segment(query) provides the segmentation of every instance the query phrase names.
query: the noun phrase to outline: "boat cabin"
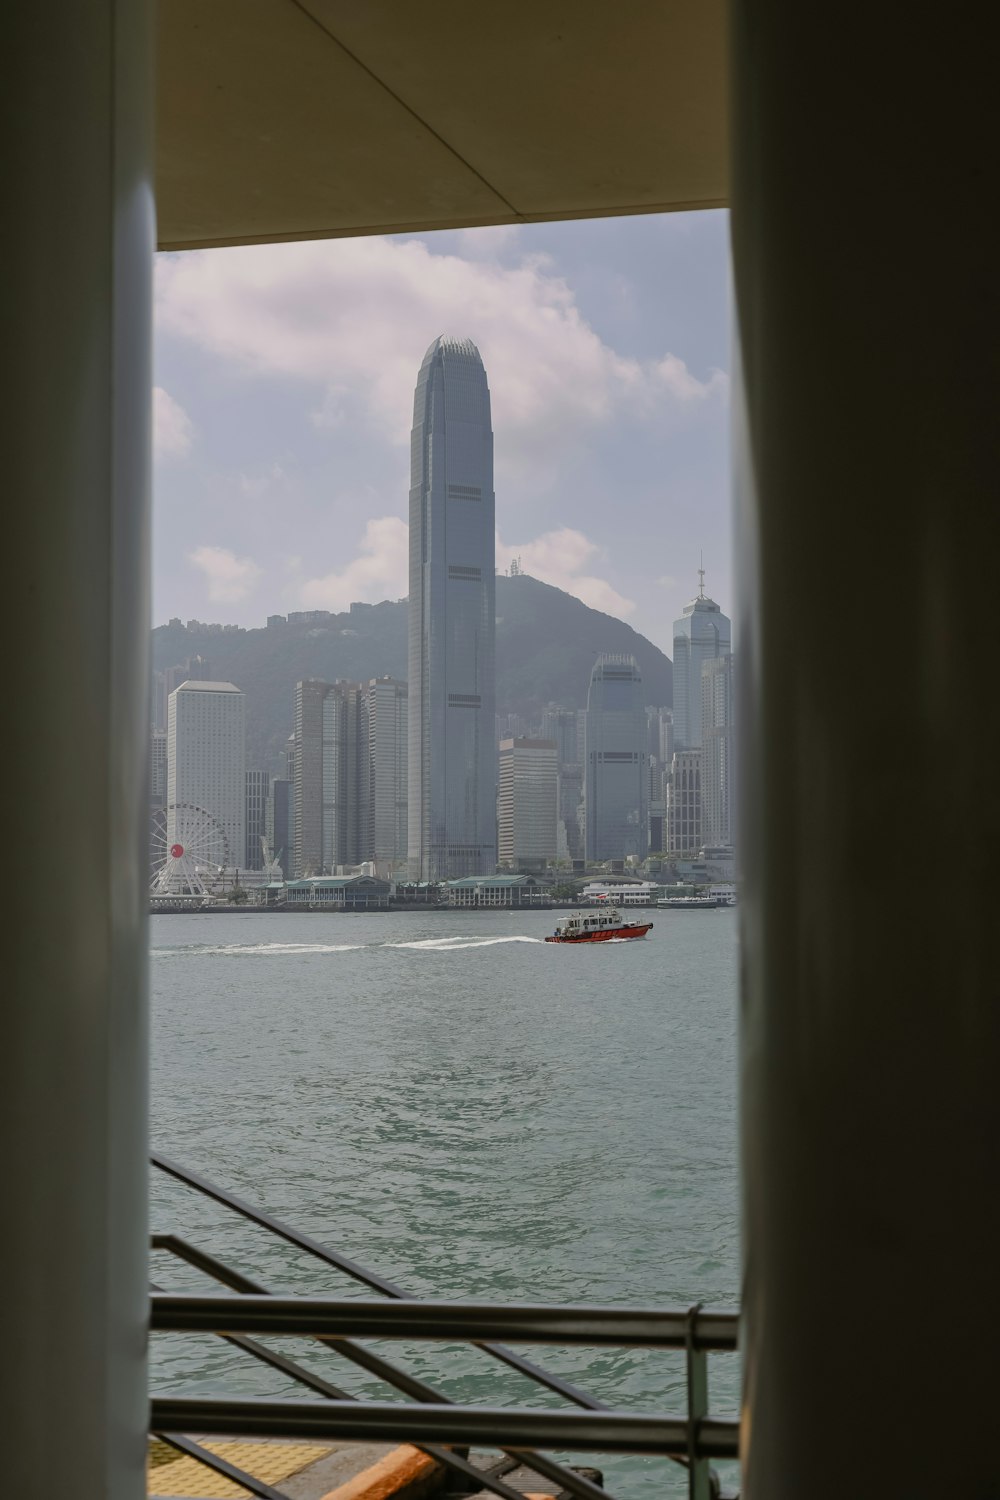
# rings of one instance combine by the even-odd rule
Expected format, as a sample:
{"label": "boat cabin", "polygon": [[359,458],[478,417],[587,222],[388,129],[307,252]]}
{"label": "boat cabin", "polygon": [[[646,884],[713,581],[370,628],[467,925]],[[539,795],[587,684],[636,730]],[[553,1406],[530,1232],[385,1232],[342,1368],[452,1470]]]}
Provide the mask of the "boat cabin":
{"label": "boat cabin", "polygon": [[558,921],[556,930],[562,933],[579,933],[613,927],[619,927],[623,925],[621,913],[617,908],[604,908],[597,912],[575,913]]}

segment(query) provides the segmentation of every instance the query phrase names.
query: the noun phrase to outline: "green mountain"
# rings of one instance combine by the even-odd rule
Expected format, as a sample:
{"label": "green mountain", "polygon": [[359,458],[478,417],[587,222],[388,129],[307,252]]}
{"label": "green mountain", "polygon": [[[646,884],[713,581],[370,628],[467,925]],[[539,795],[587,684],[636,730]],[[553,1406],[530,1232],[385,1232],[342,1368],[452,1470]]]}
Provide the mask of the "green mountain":
{"label": "green mountain", "polygon": [[[163,671],[197,654],[207,658],[212,679],[234,682],[247,696],[248,764],[274,769],[293,725],[295,684],[305,678],[363,680],[382,675],[407,678],[407,603],[387,601],[377,605],[360,605],[315,624],[281,624],[262,629],[238,630],[168,624],[153,630],[153,666]],[[537,721],[546,704],[553,701],[570,708],[585,708],[591,668],[601,652],[634,654],[642,672],[648,705],[672,704],[672,665],[661,651],[625,623],[588,607],[571,595],[525,575],[497,578],[497,713],[517,713],[529,722]]]}

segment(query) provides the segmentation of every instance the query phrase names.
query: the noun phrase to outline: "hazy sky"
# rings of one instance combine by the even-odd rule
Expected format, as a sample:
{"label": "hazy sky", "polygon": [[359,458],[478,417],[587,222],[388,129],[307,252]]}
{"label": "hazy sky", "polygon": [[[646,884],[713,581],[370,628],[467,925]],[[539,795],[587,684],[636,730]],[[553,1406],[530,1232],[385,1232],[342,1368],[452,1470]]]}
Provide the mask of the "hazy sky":
{"label": "hazy sky", "polygon": [[157,262],[154,527],[154,623],[172,616],[259,626],[268,613],[402,597],[406,592],[406,524],[413,387],[425,348],[440,333],[472,337],[482,353],[492,394],[499,567],[519,555],[526,571],[620,617],[669,650],[671,620],[696,590],[699,552],[704,549],[707,591],[731,614],[728,437],[729,321],[727,215],[719,211],[161,255]]}

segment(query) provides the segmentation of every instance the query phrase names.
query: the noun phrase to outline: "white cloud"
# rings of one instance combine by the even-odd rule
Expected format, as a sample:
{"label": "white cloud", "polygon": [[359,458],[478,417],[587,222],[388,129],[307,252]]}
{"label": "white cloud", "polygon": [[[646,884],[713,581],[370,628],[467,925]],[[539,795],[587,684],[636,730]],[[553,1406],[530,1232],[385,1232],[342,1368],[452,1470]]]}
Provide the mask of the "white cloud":
{"label": "white cloud", "polygon": [[353,601],[374,602],[406,596],[408,588],[408,525],[397,517],[385,516],[368,521],[360,546],[360,554],[343,569],[304,582],[299,589],[300,603],[307,608],[325,608],[337,612],[344,611]]}
{"label": "white cloud", "polygon": [[531,541],[515,545],[506,545],[497,537],[496,547],[497,565],[504,569],[516,557],[525,572],[578,598],[590,607],[623,619],[635,611],[635,602],[618,593],[606,580],[583,571],[600,553],[601,549],[582,532],[567,527],[563,527],[543,534]]}
{"label": "white cloud", "polygon": [[252,591],[262,572],[258,564],[250,558],[239,558],[230,549],[204,545],[188,554],[189,561],[203,573],[208,585],[208,597],[213,603],[236,603],[246,598]]}
{"label": "white cloud", "polygon": [[284,483],[286,476],[281,464],[274,462],[267,468],[251,472],[241,472],[238,480],[240,492],[249,499],[259,499]]}
{"label": "white cloud", "polygon": [[[724,394],[726,377],[718,371],[702,382],[672,353],[649,361],[621,355],[603,341],[582,316],[570,287],[545,256],[524,256],[514,265],[433,252],[423,241],[375,237],[214,250],[160,258],[157,268],[157,326],[241,367],[246,373],[298,379],[320,389],[316,419],[322,426],[369,421],[395,444],[408,443],[416,368],[427,345],[441,332],[473,337],[483,354],[493,394],[494,427],[504,435],[497,452],[498,479],[531,489],[547,484],[596,427],[627,416],[646,422]],[[505,230],[494,235],[495,250],[511,248],[517,239]],[[305,395],[310,407],[317,408],[316,394]]]}
{"label": "white cloud", "polygon": [[155,457],[161,459],[183,457],[190,450],[194,435],[194,426],[187,414],[177,401],[162,387],[153,387],[153,448]]}

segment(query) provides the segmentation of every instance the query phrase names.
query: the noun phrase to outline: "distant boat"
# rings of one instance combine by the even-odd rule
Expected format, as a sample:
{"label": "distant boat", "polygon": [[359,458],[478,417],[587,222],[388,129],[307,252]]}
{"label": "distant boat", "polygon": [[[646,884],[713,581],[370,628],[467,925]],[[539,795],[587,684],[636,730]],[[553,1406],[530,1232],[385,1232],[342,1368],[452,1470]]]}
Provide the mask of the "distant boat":
{"label": "distant boat", "polygon": [[621,911],[616,907],[603,907],[596,911],[576,912],[559,920],[554,933],[546,936],[545,941],[552,943],[572,943],[597,942],[644,937],[652,928],[653,923],[623,918]]}
{"label": "distant boat", "polygon": [[659,908],[685,910],[698,909],[696,910],[715,909],[734,904],[729,898],[710,896],[684,896],[682,897],[661,897],[656,903]]}

